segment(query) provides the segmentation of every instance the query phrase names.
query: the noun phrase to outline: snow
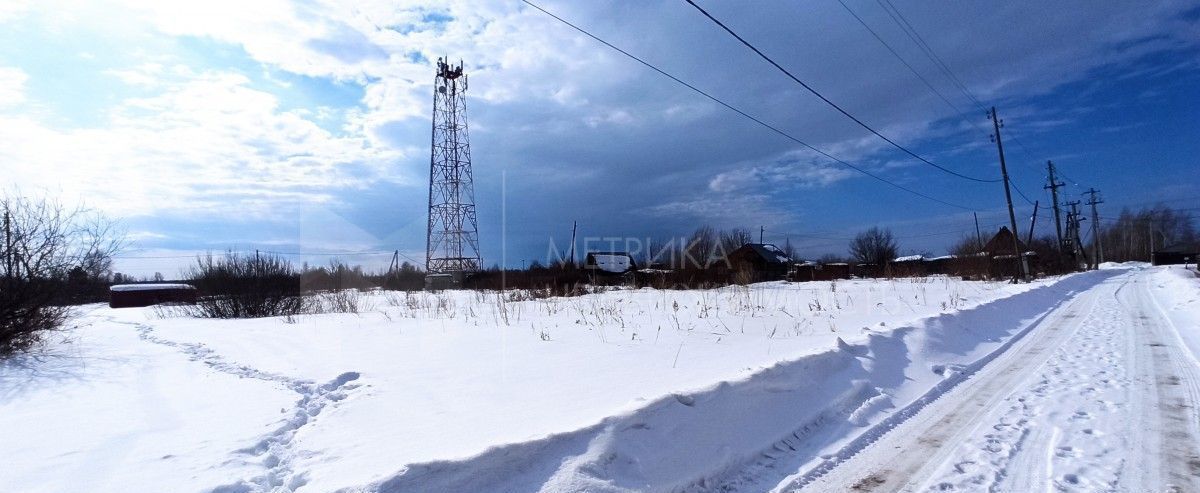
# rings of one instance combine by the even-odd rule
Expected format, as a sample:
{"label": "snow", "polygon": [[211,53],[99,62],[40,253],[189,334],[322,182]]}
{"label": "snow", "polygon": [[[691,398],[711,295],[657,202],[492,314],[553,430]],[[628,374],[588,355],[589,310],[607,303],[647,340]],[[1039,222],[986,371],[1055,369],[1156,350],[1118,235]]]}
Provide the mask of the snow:
{"label": "snow", "polygon": [[224,483],[227,477],[252,476],[262,469],[256,464],[229,456],[231,451],[247,446],[246,439],[262,434],[281,418],[280,410],[292,407],[295,399],[291,391],[237,375],[216,371],[171,348],[141,340],[138,328],[117,321],[108,309],[92,307],[77,322],[83,326],[70,331],[65,338],[33,354],[13,357],[0,364],[0,426],[5,437],[0,442],[0,454],[7,463],[0,470],[0,482],[6,491],[37,492],[93,491],[201,491]]}
{"label": "snow", "polygon": [[153,290],[193,290],[196,288],[188,284],[153,283],[155,284],[120,284],[111,286],[109,291],[118,292],[148,291]]}
{"label": "snow", "polygon": [[993,357],[1063,298],[1097,282],[1114,270],[1018,285],[955,280],[947,277],[797,283],[776,282],[711,290],[675,291],[623,289],[579,297],[510,301],[493,292],[371,293],[363,313],[246,320],[210,320],[164,317],[154,308],[115,310],[95,305],[82,308],[74,327],[34,355],[12,359],[0,366],[0,430],[20,430],[0,441],[0,456],[16,459],[0,471],[0,482],[18,491],[335,491],[535,490],[608,491],[685,488],[701,480],[743,482],[741,470],[770,478],[755,464],[768,450],[786,450],[789,436],[805,437],[807,446],[789,460],[830,460],[855,449],[854,431],[884,425],[897,409],[916,409]]}
{"label": "snow", "polygon": [[1155,299],[1160,301],[1156,308],[1165,314],[1179,330],[1177,334],[1193,357],[1200,363],[1200,274],[1195,267],[1188,269],[1178,265],[1158,267],[1150,287],[1156,294]]}
{"label": "snow", "polygon": [[[1146,269],[1144,263],[1110,267],[1100,272],[1124,272],[1093,290],[1070,324],[1076,324],[1068,338],[1054,349],[1047,360],[1019,383],[944,460],[922,489],[930,491],[1027,491],[1053,489],[1064,491],[1191,491],[1198,485],[1195,476],[1197,416],[1194,408],[1200,395],[1195,386],[1200,377],[1193,344],[1189,353],[1175,350],[1174,338],[1195,336],[1200,285],[1194,274],[1178,269]],[[1168,299],[1165,311],[1159,302]]]}

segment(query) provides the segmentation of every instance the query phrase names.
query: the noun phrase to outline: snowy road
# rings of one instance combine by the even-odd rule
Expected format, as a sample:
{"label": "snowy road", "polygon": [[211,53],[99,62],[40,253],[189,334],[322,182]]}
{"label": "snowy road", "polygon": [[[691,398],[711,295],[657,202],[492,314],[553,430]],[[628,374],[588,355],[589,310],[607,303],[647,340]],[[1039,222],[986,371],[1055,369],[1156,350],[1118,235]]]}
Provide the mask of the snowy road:
{"label": "snowy road", "polygon": [[803,470],[782,482],[775,490],[834,491],[1200,491],[1200,367],[1152,289],[1153,270],[1139,269],[1105,280],[1060,306],[1002,355],[850,459],[823,473]]}

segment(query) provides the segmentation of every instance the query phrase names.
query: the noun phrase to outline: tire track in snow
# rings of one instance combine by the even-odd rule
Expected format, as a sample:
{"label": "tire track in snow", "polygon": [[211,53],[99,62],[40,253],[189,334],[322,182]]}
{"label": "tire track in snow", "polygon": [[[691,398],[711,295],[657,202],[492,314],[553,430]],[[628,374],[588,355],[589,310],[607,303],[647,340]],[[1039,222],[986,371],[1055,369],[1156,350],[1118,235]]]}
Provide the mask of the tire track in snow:
{"label": "tire track in snow", "polygon": [[[919,487],[937,491],[1200,491],[1200,368],[1182,343],[1177,329],[1145,287],[1149,276],[1133,270],[1118,287],[1111,283],[1079,297],[1089,303],[1089,309],[1058,315],[1035,342],[1045,348],[1049,357],[1029,357],[1029,351],[1015,351],[1028,361],[1007,364],[1033,370],[1007,378],[999,365],[978,385],[995,387],[986,393],[966,387],[962,394],[945,396],[952,402],[937,416],[914,419],[904,431],[913,436],[882,441],[839,475],[813,485],[836,489],[911,491]],[[1045,336],[1051,331],[1070,334],[1069,338]],[[976,412],[973,408],[985,409],[995,405],[995,411]],[[974,416],[965,424],[955,416]]]}
{"label": "tire track in snow", "polygon": [[255,445],[234,451],[235,457],[229,460],[250,463],[257,463],[266,469],[264,474],[213,488],[212,493],[256,493],[261,492],[284,493],[291,492],[307,483],[307,472],[295,472],[292,464],[303,452],[293,449],[294,438],[301,428],[310,423],[328,406],[333,405],[347,397],[347,393],[360,385],[352,383],[360,377],[359,372],[345,372],[321,385],[310,380],[298,379],[230,362],[202,343],[177,342],[156,336],[153,327],[145,323],[122,321],[110,316],[105,316],[110,322],[134,327],[142,341],[176,349],[193,361],[201,362],[213,370],[242,378],[250,378],[283,385],[301,396],[290,410],[281,410],[288,416],[279,427],[263,436]]}
{"label": "tire track in snow", "polygon": [[[1146,380],[1157,397],[1157,415],[1160,458],[1158,462],[1160,485],[1165,485],[1168,491],[1200,491],[1200,395],[1200,369],[1196,365],[1195,357],[1187,350],[1176,326],[1149,290],[1146,282],[1142,282],[1135,294],[1138,308],[1135,331],[1143,345],[1148,351],[1153,374]],[[1151,320],[1160,321],[1156,325]]]}
{"label": "tire track in snow", "polygon": [[[1000,404],[1012,386],[1026,379],[1052,355],[1054,349],[1071,336],[1079,325],[1080,314],[1090,312],[1095,304],[1094,298],[1075,294],[1044,314],[990,355],[944,381],[945,387],[929,392],[927,403],[897,412],[826,460],[783,481],[776,487],[775,491],[841,491],[887,491],[910,490],[909,479],[922,477],[948,457],[958,443],[977,426],[981,417]],[[1007,423],[1014,439],[995,451],[1001,455],[1014,455],[1020,452],[1029,436],[1016,417]],[[960,463],[961,468],[972,464]]]}
{"label": "tire track in snow", "polygon": [[1131,379],[1120,371],[1126,366],[1121,310],[1110,305],[1100,305],[1090,310],[1070,340],[1056,348],[1031,379],[1032,385],[1018,389],[1004,399],[1004,410],[979,438],[969,440],[957,448],[962,458],[942,464],[942,472],[927,485],[930,490],[1042,491],[1050,487],[1059,490],[1110,491],[1116,487],[1124,461],[1115,451],[1123,446],[1118,436],[1100,431],[1129,420],[1123,402]]}

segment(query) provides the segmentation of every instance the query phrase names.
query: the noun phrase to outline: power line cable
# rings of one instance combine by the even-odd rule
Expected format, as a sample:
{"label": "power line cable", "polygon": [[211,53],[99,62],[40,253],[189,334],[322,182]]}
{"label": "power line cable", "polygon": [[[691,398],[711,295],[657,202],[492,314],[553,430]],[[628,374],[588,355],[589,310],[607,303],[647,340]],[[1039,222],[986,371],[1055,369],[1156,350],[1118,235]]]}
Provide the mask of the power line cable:
{"label": "power line cable", "polygon": [[1021,190],[1011,178],[1009,181],[1013,189],[1017,192],[1019,196],[1023,199],[1030,205],[1035,205],[1033,201],[1027,196]]}
{"label": "power line cable", "polygon": [[[899,10],[890,0],[875,0],[878,4],[920,50],[967,99],[974,103],[977,109],[986,111],[986,106],[969,89],[942,58],[931,47],[915,27]],[[1010,134],[1009,138],[1032,160],[1033,155],[1015,135]],[[1041,170],[1024,161],[1018,161],[1040,174]],[[1024,199],[1032,204],[1024,193],[1019,193]],[[1010,176],[1010,183],[1013,181]]]}
{"label": "power line cable", "polygon": [[687,82],[624,50],[527,0],[521,0],[526,4],[604,45],[647,67],[685,87],[781,136],[799,144],[827,158],[864,175],[914,195],[945,205],[965,210],[974,210],[974,208],[942,200],[893,182],[836,157],[789,134],[761,120],[730,104],[725,102]]}
{"label": "power line cable", "polygon": [[879,5],[918,47],[964,95],[980,109],[986,109],[986,105],[973,95],[961,81],[949,68],[924,40],[916,30],[889,0],[875,0]]}
{"label": "power line cable", "polygon": [[773,60],[752,44],[747,41],[730,28],[710,14],[692,0],[684,0],[691,5],[705,16],[773,66],[814,95],[862,127],[899,150],[922,162],[949,174],[968,180],[984,183],[995,183],[1001,181],[1000,179],[981,179],[962,174],[936,164],[904,147],[880,133],[814,89]]}
{"label": "power line cable", "polygon": [[956,112],[960,119],[986,135],[988,132],[972,119],[968,119],[960,108],[952,102],[902,56],[842,0],[837,0],[840,5],[852,16],[877,40],[897,59],[911,72],[932,92],[952,109]]}

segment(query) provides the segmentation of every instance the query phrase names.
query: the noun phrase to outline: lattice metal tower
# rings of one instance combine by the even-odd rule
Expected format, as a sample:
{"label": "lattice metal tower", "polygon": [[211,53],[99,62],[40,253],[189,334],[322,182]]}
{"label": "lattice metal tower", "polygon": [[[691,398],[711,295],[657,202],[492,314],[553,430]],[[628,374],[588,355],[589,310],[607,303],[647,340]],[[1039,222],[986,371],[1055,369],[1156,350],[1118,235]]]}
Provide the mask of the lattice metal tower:
{"label": "lattice metal tower", "polygon": [[465,93],[467,89],[467,77],[463,72],[462,62],[455,66],[439,58],[435,77],[433,115],[426,267],[427,273],[446,274],[463,274],[478,271],[482,263],[479,251],[476,213],[473,190],[473,179],[465,111]]}

